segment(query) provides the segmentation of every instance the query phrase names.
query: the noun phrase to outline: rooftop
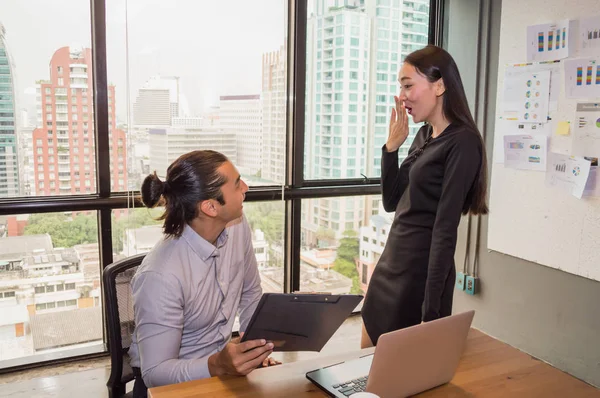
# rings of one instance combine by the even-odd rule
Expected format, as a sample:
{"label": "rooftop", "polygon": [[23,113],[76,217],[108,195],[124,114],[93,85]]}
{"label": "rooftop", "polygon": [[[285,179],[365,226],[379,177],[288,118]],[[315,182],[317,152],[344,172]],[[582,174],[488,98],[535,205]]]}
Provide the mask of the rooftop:
{"label": "rooftop", "polygon": [[11,259],[20,257],[22,258],[35,252],[50,252],[53,248],[52,240],[49,234],[41,234],[39,235],[30,235],[7,237],[0,239],[0,259],[4,260],[7,259]]}
{"label": "rooftop", "polygon": [[32,315],[30,322],[33,339],[33,344],[36,351],[89,342],[94,341],[101,341],[103,337],[102,314],[102,308],[98,306],[89,308],[52,312]]}

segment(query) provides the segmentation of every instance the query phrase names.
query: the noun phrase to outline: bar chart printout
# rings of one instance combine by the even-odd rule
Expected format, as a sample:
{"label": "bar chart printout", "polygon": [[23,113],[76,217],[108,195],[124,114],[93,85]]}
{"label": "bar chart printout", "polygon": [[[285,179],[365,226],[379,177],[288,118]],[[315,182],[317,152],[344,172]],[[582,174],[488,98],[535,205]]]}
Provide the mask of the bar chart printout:
{"label": "bar chart printout", "polygon": [[532,25],[527,28],[527,62],[533,62],[560,60],[570,56],[570,20],[563,20],[558,22],[550,24]]}
{"label": "bar chart printout", "polygon": [[578,40],[579,56],[596,56],[600,54],[600,15],[594,17],[579,19],[579,35]]}
{"label": "bar chart printout", "polygon": [[586,58],[570,59],[564,61],[564,67],[565,89],[567,98],[572,99],[593,99],[600,98],[600,57],[590,57]]}

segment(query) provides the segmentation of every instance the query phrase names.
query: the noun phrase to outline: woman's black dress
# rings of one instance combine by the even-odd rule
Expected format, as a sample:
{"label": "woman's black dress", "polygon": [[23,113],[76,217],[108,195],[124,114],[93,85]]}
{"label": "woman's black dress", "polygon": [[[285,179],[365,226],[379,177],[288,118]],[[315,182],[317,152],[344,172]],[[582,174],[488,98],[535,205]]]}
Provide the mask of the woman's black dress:
{"label": "woman's black dress", "polygon": [[382,157],[382,188],[383,204],[386,211],[395,211],[395,215],[385,247],[370,280],[362,311],[363,322],[374,345],[381,334],[450,315],[452,307],[453,288],[455,281],[454,255],[456,246],[457,230],[463,210],[481,166],[482,142],[478,132],[463,126],[451,124],[436,138],[431,139],[431,127],[427,124],[419,130],[405,160],[398,168],[398,152],[387,152],[384,145]]}

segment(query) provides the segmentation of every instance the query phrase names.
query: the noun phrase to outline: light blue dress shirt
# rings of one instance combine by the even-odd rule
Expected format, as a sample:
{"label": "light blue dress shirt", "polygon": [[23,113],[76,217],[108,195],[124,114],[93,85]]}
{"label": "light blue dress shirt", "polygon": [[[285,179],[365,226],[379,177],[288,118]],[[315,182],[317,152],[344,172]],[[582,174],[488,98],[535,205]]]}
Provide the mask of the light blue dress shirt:
{"label": "light blue dress shirt", "polygon": [[215,247],[186,225],[181,238],[162,239],[145,258],[131,282],[136,326],[129,352],[132,366],[141,368],[142,376],[147,388],[209,377],[208,360],[209,356],[223,349],[230,339],[236,314],[240,315],[240,332],[245,330],[262,294],[259,275],[251,237],[251,231],[246,219],[242,217],[228,225],[218,238]]}

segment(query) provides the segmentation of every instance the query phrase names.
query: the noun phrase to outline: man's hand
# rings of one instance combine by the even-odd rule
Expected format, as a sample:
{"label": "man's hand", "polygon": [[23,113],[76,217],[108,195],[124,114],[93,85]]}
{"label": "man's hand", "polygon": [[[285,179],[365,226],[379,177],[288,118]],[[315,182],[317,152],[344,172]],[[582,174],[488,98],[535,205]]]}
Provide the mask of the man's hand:
{"label": "man's hand", "polygon": [[252,340],[241,343],[235,342],[228,343],[222,351],[209,357],[208,365],[211,376],[234,375],[247,375],[253,370],[260,366],[266,361],[270,360],[269,356],[273,351],[273,343],[267,343],[264,339],[262,340]]}
{"label": "man's hand", "polygon": [[269,357],[270,358],[265,359],[262,364],[262,367],[266,367],[279,365],[283,362],[278,361],[273,358]]}
{"label": "man's hand", "polygon": [[[273,358],[269,357],[270,358],[265,359],[261,365],[260,367],[266,367],[278,365],[282,364],[282,362],[278,361]],[[231,341],[235,343],[239,343],[244,334],[244,332],[239,332],[239,337],[237,337],[231,340]]]}

